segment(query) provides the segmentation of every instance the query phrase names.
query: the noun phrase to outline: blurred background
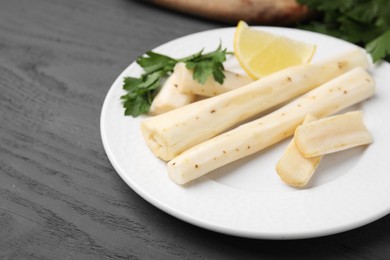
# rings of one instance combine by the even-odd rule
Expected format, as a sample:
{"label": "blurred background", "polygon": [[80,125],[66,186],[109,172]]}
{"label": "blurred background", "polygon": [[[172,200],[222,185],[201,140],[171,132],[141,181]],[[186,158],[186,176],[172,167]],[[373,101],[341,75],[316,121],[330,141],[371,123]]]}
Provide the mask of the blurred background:
{"label": "blurred background", "polygon": [[157,0],[0,0],[0,259],[314,259],[390,259],[390,215],[366,226],[336,235],[306,240],[282,241],[254,240],[229,236],[205,230],[176,219],[148,203],[126,185],[113,168],[103,148],[99,127],[102,104],[109,88],[120,73],[140,55],[166,42],[195,32],[236,25],[238,20],[244,19],[251,25],[259,24],[306,28],[334,35],[372,48],[378,56],[388,57],[389,0],[347,0],[343,1],[299,0],[304,6],[292,0],[206,0],[181,1]]}

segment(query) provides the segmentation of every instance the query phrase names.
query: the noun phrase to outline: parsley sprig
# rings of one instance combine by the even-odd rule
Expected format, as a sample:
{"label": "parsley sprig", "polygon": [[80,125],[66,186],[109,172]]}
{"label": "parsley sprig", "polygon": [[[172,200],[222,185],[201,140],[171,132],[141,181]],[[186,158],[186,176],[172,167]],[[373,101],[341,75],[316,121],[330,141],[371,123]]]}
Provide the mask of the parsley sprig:
{"label": "parsley sprig", "polygon": [[178,59],[173,58],[165,55],[150,51],[146,52],[146,54],[138,58],[136,62],[143,68],[144,72],[139,78],[131,77],[124,77],[123,88],[127,93],[121,97],[125,111],[125,115],[130,115],[135,117],[148,112],[151,104],[160,87],[161,79],[167,76],[171,73],[178,62],[184,62],[187,69],[193,70],[193,79],[202,84],[211,76],[218,82],[222,84],[225,79],[223,62],[226,61],[226,56],[233,53],[221,48],[221,43],[216,50],[204,54],[202,50],[190,56]]}
{"label": "parsley sprig", "polygon": [[299,3],[307,6],[312,10],[316,11],[320,14],[318,18],[300,26],[302,28],[327,34],[340,38],[365,47],[372,56],[374,63],[382,59],[390,61],[390,0],[329,0],[325,1],[321,0],[298,0]]}

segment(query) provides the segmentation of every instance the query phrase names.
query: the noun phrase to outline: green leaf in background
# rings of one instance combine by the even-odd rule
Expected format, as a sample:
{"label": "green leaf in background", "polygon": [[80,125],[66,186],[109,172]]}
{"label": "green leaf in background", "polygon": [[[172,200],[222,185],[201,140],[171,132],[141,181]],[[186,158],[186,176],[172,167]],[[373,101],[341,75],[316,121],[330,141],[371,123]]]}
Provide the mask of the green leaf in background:
{"label": "green leaf in background", "polygon": [[390,54],[390,30],[388,30],[388,31],[371,42],[366,46],[367,49],[371,54],[374,62],[376,62],[383,58],[383,57],[387,57],[387,60],[389,60]]}
{"label": "green leaf in background", "polygon": [[341,0],[343,1],[337,0],[298,0],[299,3],[307,6],[311,9],[316,10],[328,12],[333,11],[349,9],[354,3],[356,1],[352,0]]}
{"label": "green leaf in background", "polygon": [[354,20],[357,21],[364,23],[371,23],[376,17],[378,13],[379,4],[374,1],[368,1],[360,4],[359,5],[351,6],[346,13],[346,16],[349,17]]}
{"label": "green leaf in background", "polygon": [[298,0],[299,3],[307,6],[312,10],[318,12],[318,17],[308,23],[299,25],[300,28],[314,31],[334,36],[351,42],[366,48],[373,58],[374,61],[376,62],[382,59],[390,61],[389,55],[390,41],[387,33],[390,28],[390,0],[345,0],[341,1],[335,0]]}

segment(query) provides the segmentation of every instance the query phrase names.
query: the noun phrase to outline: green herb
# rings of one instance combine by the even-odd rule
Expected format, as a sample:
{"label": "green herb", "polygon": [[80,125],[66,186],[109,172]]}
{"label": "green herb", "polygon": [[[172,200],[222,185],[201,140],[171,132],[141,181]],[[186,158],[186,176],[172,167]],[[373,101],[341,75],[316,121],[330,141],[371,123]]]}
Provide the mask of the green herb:
{"label": "green herb", "polygon": [[298,0],[299,3],[308,6],[308,8],[319,13],[318,18],[299,26],[302,28],[327,34],[343,39],[364,47],[371,55],[375,63],[381,59],[390,61],[390,0],[337,0]]}
{"label": "green herb", "polygon": [[153,99],[158,92],[160,87],[161,79],[167,76],[171,73],[178,62],[184,62],[187,69],[193,70],[193,79],[202,84],[211,76],[218,82],[222,84],[225,79],[223,62],[226,60],[226,55],[233,53],[227,52],[226,49],[222,49],[220,44],[216,50],[212,52],[203,54],[203,50],[190,56],[179,59],[175,59],[155,52],[149,51],[143,56],[139,57],[136,62],[143,68],[144,72],[140,78],[128,77],[124,77],[123,89],[127,91],[127,93],[121,97],[125,111],[125,115],[130,115],[135,117],[148,112]]}

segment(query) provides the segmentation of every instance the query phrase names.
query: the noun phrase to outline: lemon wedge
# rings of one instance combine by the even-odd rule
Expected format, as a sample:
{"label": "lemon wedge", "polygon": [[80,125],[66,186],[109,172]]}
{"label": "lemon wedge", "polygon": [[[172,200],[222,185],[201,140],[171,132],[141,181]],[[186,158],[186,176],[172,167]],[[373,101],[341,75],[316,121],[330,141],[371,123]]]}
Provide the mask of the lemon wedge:
{"label": "lemon wedge", "polygon": [[291,66],[298,65],[310,62],[316,50],[316,45],[303,42],[277,35],[257,29],[249,27],[244,21],[240,21],[237,25],[234,37],[234,47],[235,55],[243,69],[247,72],[248,75],[255,79],[257,79],[277,71]]}

